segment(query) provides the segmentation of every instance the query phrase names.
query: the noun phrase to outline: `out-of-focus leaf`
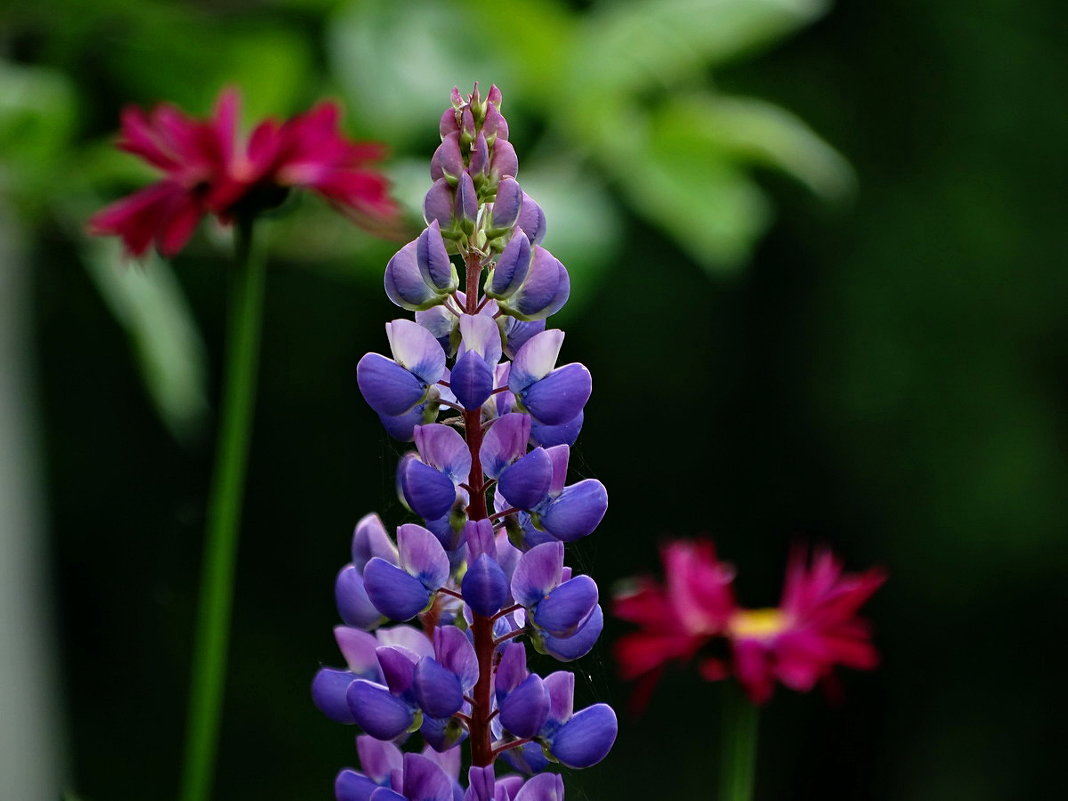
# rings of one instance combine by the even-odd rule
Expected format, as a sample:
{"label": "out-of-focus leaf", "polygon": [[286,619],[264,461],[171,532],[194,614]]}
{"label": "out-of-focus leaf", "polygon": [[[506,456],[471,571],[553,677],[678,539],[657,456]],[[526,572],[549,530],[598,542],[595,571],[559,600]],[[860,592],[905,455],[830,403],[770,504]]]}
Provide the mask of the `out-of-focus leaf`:
{"label": "out-of-focus leaf", "polygon": [[0,60],[0,187],[7,191],[31,212],[53,189],[52,180],[61,167],[74,126],[76,110],[74,92],[66,76],[46,68],[16,65]]}
{"label": "out-of-focus leaf", "polygon": [[592,94],[607,91],[635,91],[668,86],[682,78],[730,60],[777,39],[811,21],[826,9],[825,0],[634,0],[630,2],[603,3],[600,10],[587,17],[584,33],[577,38],[582,44],[576,53],[575,85],[583,87]]}
{"label": "out-of-focus leaf", "polygon": [[257,121],[269,115],[283,116],[291,114],[304,99],[303,95],[310,81],[311,54],[306,39],[296,32],[278,28],[265,28],[244,32],[229,45],[226,65],[223,69],[220,83],[236,85],[242,89],[245,102],[244,119]]}
{"label": "out-of-focus leaf", "polygon": [[855,183],[855,176],[847,161],[796,116],[773,104],[755,99],[693,94],[668,101],[657,110],[655,126],[662,129],[678,126],[677,136],[692,138],[694,148],[707,148],[735,161],[748,162],[781,170],[805,184],[815,193],[829,199],[837,198],[851,191]]}
{"label": "out-of-focus leaf", "polygon": [[496,21],[503,35],[488,38],[484,45],[496,53],[501,61],[506,61],[514,68],[512,80],[505,87],[497,76],[490,77],[505,89],[506,114],[511,95],[518,94],[529,102],[539,103],[547,108],[568,100],[568,63],[572,50],[576,45],[574,37],[577,27],[577,15],[569,8],[556,0],[462,0],[462,5],[472,17]]}
{"label": "out-of-focus leaf", "polygon": [[84,245],[84,262],[91,277],[114,316],[126,330],[134,349],[142,379],[163,422],[178,440],[187,441],[199,434],[207,413],[205,354],[204,346],[181,290],[169,266],[152,255],[141,269],[123,266],[120,246],[117,240],[91,240]]}
{"label": "out-of-focus leaf", "polygon": [[493,59],[479,43],[479,37],[487,35],[480,23],[467,17],[453,0],[413,0],[401,4],[390,0],[356,0],[342,9],[328,26],[328,48],[333,71],[354,107],[360,110],[375,137],[394,144],[418,140],[420,151],[437,146],[437,123],[454,85],[469,90],[475,81],[481,81],[485,92],[490,81],[506,86],[512,82],[513,67]]}
{"label": "out-of-focus leaf", "polygon": [[544,244],[567,268],[571,281],[571,297],[560,314],[562,318],[581,310],[590,299],[618,254],[621,236],[621,225],[618,212],[598,178],[569,160],[558,158],[549,161],[533,161],[524,167],[523,186],[525,191],[541,205],[546,215],[547,231]]}
{"label": "out-of-focus leaf", "polygon": [[620,176],[632,202],[643,214],[663,227],[675,239],[677,244],[709,272],[718,273],[737,269],[748,257],[755,241],[766,228],[770,219],[770,207],[762,191],[739,169],[707,148],[698,146],[684,135],[680,126],[662,131],[652,139],[640,158],[627,165]]}

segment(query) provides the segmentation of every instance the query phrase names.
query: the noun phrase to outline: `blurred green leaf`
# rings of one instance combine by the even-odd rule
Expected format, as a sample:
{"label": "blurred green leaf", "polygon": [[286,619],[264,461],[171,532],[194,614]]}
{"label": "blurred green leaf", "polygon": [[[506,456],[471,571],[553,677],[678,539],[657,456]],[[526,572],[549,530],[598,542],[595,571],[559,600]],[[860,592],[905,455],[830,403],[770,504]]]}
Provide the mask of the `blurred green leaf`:
{"label": "blurred green leaf", "polygon": [[717,152],[729,159],[777,169],[804,183],[811,191],[829,200],[850,193],[855,184],[855,176],[847,161],[795,115],[773,104],[758,99],[726,97],[707,94],[692,94],[669,100],[656,111],[655,125],[660,129],[678,128],[677,136],[691,139],[693,149],[707,148],[708,152]]}
{"label": "blurred green leaf", "polygon": [[9,192],[30,214],[54,190],[53,179],[65,163],[70,140],[75,127],[76,104],[73,90],[67,77],[60,73],[46,68],[16,65],[0,60],[0,187]]}
{"label": "blurred green leaf", "polygon": [[605,3],[587,19],[576,55],[575,85],[592,94],[608,91],[638,91],[653,88],[666,88],[679,80],[752,51],[810,22],[825,10],[827,3],[822,0],[634,0],[630,2]]}
{"label": "blurred green leaf", "polygon": [[91,240],[84,245],[83,260],[91,277],[112,313],[126,331],[132,343],[142,379],[163,421],[176,439],[185,442],[196,436],[203,426],[208,408],[206,400],[206,357],[203,343],[181,290],[169,265],[154,256],[148,258],[142,268],[124,266],[120,243],[116,240]]}
{"label": "blurred green leaf", "polygon": [[454,86],[470,88],[477,80],[488,90],[487,80],[508,86],[515,71],[514,63],[498,63],[477,41],[478,29],[453,0],[414,0],[400,4],[386,0],[356,0],[343,8],[329,24],[327,45],[334,73],[354,107],[358,109],[377,139],[387,140],[394,146],[417,140],[421,151],[437,145],[437,123]]}
{"label": "blurred green leaf", "polygon": [[257,121],[269,115],[285,116],[291,113],[306,101],[306,87],[313,82],[311,75],[312,54],[305,38],[296,32],[275,27],[244,31],[228,45],[227,62],[220,77],[220,84],[233,84],[241,88],[245,100],[244,117],[246,121]]}

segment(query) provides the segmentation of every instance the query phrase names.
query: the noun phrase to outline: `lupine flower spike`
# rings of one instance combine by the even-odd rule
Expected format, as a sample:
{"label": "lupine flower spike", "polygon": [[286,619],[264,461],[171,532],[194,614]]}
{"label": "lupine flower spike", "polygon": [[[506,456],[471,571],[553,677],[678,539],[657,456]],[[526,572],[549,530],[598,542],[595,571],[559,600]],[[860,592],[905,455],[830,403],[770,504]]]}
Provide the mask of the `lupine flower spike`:
{"label": "lupine flower spike", "polygon": [[[369,353],[356,366],[358,388],[391,436],[415,445],[398,463],[397,484],[400,500],[420,521],[398,525],[394,537],[375,514],[362,519],[353,533],[352,560],[337,577],[336,600],[343,623],[334,632],[346,666],[320,669],[312,684],[313,701],[330,719],[358,726],[359,770],[343,769],[334,783],[337,801],[562,801],[564,784],[551,765],[585,768],[605,758],[617,735],[616,715],[605,703],[574,710],[574,674],[562,669],[543,677],[527,668],[527,645],[564,663],[582,657],[592,649],[605,621],[595,581],[565,566],[565,543],[590,535],[607,511],[607,492],[597,479],[567,483],[568,452],[579,433],[592,385],[588,370],[578,362],[557,366],[565,335],[544,322],[568,300],[568,271],[542,244],[546,217],[516,181],[518,165],[496,86],[483,98],[476,87],[466,99],[456,89],[440,123],[441,143],[431,161],[431,180],[424,205],[427,228],[387,263],[384,281],[387,297],[414,316],[385,324],[391,356]],[[466,742],[471,762],[464,787],[457,782],[461,750]],[[497,777],[493,764],[500,756],[518,773]],[[463,262],[462,281],[453,256]]]}

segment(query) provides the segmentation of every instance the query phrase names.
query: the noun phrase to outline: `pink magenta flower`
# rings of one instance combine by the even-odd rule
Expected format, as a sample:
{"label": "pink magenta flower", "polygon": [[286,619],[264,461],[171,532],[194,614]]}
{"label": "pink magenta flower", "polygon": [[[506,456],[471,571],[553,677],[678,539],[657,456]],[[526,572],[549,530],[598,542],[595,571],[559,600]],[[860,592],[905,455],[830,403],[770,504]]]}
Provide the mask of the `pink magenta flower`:
{"label": "pink magenta flower", "polygon": [[696,659],[699,673],[710,682],[734,675],[755,704],[770,700],[776,679],[794,690],[809,691],[818,681],[830,679],[835,665],[872,670],[879,658],[870,640],[870,626],[856,614],[886,578],[881,571],[871,570],[861,574],[845,574],[838,559],[827,550],[818,551],[809,563],[803,550],[796,550],[789,561],[782,598],[777,608],[746,609],[736,605],[733,588],[734,569],[717,559],[712,541],[703,540],[669,543],[662,551],[666,580],[665,587],[648,578],[641,579],[630,589],[616,596],[615,615],[641,627],[616,642],[615,654],[624,680],[638,680],[634,704],[643,705],[660,674],[672,662],[686,663]]}
{"label": "pink magenta flower", "polygon": [[238,136],[237,125],[241,99],[236,88],[223,91],[209,120],[194,119],[170,104],[161,104],[149,114],[134,106],[124,108],[118,148],[136,155],[165,174],[161,180],[104,208],[89,220],[89,232],[95,235],[118,235],[130,255],[141,256],[153,245],[165,256],[174,256],[188,241],[202,216],[210,213],[226,225],[239,215],[252,215],[281,203],[290,188],[303,187],[316,191],[364,227],[384,227],[398,212],[388,194],[388,180],[368,165],[385,154],[381,144],[348,142],[338,129],[339,109],[333,102],[321,103],[306,113],[282,123],[269,119],[259,124],[245,142]]}

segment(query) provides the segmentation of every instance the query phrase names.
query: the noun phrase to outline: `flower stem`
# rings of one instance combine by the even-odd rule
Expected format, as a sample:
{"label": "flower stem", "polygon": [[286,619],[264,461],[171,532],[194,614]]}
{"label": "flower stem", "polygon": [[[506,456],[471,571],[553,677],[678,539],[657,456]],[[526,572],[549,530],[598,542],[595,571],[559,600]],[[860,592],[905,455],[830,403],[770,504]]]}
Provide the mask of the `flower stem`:
{"label": "flower stem", "polygon": [[723,698],[723,722],[721,748],[722,754],[719,801],[751,801],[753,794],[758,736],[759,708],[745,697],[740,688],[733,683],[725,683]]}
{"label": "flower stem", "polygon": [[187,713],[186,746],[180,796],[181,801],[206,801],[210,798],[216,759],[227,658],[238,535],[248,458],[251,422],[259,354],[265,276],[263,259],[253,248],[253,221],[245,218],[235,225],[236,269],[232,278],[220,423],[206,528],[190,695]]}

